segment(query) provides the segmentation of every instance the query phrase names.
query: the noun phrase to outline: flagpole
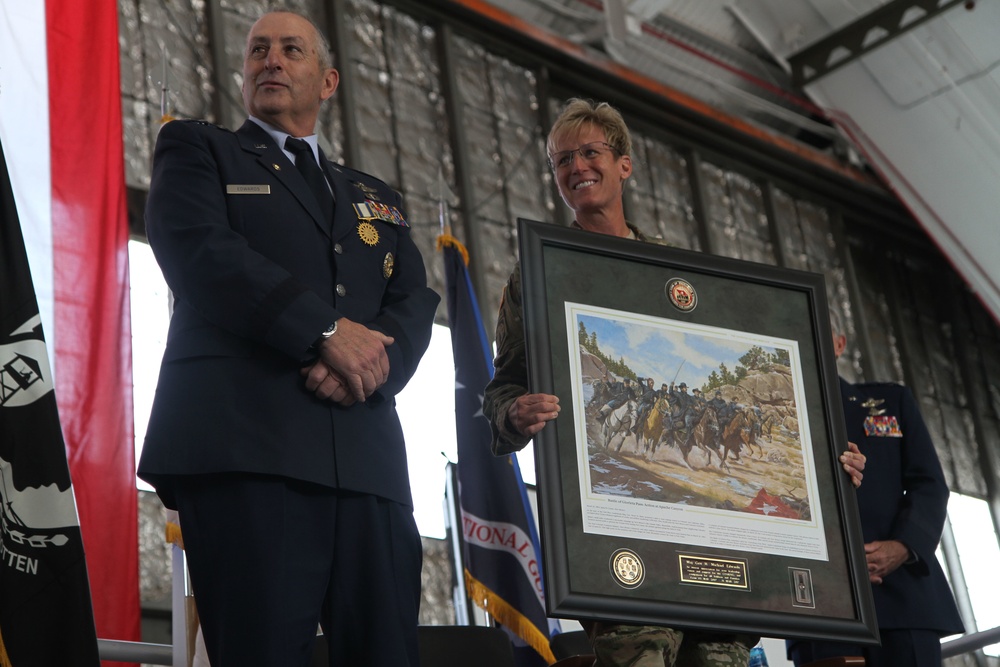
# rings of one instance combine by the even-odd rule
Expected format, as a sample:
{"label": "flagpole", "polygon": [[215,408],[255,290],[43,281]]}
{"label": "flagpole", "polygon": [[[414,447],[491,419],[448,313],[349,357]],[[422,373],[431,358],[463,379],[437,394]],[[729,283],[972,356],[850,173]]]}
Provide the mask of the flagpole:
{"label": "flagpole", "polygon": [[[454,571],[453,590],[453,600],[456,616],[456,625],[475,625],[473,607],[470,603],[465,583],[465,568],[464,547],[460,500],[458,492],[459,485],[457,464],[449,461],[447,465],[445,503],[447,532],[452,548],[452,562]],[[439,165],[439,234],[438,245],[439,251],[447,239],[452,239],[450,226],[448,222],[448,208],[443,170]]]}
{"label": "flagpole", "polygon": [[439,214],[440,236],[451,236],[451,228],[448,219],[448,213],[445,182],[444,179],[443,170],[439,165]]}
{"label": "flagpole", "polygon": [[163,124],[175,119],[168,111],[169,107],[168,60],[166,46],[162,44],[161,49],[162,69],[161,92],[161,116],[160,123]]}
{"label": "flagpole", "polygon": [[458,473],[456,464],[450,461],[446,466],[446,493],[445,491],[446,532],[451,545],[453,568],[453,600],[456,618],[456,625],[475,625],[475,618],[469,601],[465,583],[465,568],[464,549],[462,533],[460,500],[458,494]]}

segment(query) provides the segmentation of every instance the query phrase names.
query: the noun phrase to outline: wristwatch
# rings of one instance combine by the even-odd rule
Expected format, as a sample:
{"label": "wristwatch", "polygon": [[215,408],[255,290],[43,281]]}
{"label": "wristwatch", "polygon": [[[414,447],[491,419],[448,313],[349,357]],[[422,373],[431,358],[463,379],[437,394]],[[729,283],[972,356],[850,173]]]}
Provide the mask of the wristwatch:
{"label": "wristwatch", "polygon": [[332,324],[323,332],[320,335],[313,344],[313,349],[318,349],[323,343],[337,332],[339,319]]}

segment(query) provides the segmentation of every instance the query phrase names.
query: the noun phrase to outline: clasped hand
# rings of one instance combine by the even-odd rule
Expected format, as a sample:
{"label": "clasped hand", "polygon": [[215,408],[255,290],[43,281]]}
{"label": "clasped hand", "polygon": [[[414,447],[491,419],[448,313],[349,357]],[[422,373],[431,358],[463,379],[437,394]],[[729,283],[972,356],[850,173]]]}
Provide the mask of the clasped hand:
{"label": "clasped hand", "polygon": [[341,317],[336,333],[324,341],[318,350],[320,358],[311,365],[302,369],[306,388],[322,400],[329,400],[346,407],[356,402],[363,402],[385,383],[389,375],[389,362],[386,348],[394,342],[394,338]]}
{"label": "clasped hand", "polygon": [[901,566],[910,558],[910,551],[902,542],[895,540],[886,540],[884,541],[875,541],[865,544],[865,552],[870,582],[877,585],[883,583],[884,578]]}

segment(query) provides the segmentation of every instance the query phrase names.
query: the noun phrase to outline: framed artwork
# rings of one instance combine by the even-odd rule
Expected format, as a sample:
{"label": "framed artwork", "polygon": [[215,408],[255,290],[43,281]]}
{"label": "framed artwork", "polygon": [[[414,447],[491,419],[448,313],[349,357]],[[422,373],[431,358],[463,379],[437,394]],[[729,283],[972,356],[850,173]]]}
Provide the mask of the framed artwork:
{"label": "framed artwork", "polygon": [[854,491],[837,458],[847,445],[823,276],[601,235],[523,219],[518,221],[526,341],[531,390],[560,397],[561,415],[534,437],[547,609],[551,616],[877,644],[878,635]]}

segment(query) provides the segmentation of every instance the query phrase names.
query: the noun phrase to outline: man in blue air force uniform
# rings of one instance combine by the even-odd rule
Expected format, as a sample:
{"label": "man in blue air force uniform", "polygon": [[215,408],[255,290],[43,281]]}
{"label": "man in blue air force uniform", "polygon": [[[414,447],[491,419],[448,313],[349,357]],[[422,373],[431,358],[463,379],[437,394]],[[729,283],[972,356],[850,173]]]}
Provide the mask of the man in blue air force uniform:
{"label": "man in blue air force uniform", "polygon": [[236,133],[202,122],[174,121],[160,129],[146,214],[149,241],[176,300],[139,472],[178,513],[211,665],[306,665],[321,621],[329,641],[331,665],[416,665],[416,632],[422,550],[413,516],[404,442],[393,399],[410,378],[428,344],[438,296],[426,286],[425,266],[411,236],[398,194],[377,178],[329,162],[317,147],[314,129],[321,103],[332,95],[339,81],[325,40],[308,18],[282,10],[266,14],[250,29],[244,60],[243,99],[250,117]]}
{"label": "man in blue air force uniform", "polygon": [[[865,657],[867,667],[941,667],[940,637],[965,632],[950,589],[935,554],[946,516],[949,492],[934,446],[910,389],[894,383],[851,384],[840,379],[849,442],[855,443],[866,457],[865,482],[856,489],[866,554],[882,647],[860,646],[830,642],[788,642],[788,656],[797,666],[823,658],[854,655]],[[831,312],[835,352],[839,358],[846,347],[846,340],[838,313]]]}

